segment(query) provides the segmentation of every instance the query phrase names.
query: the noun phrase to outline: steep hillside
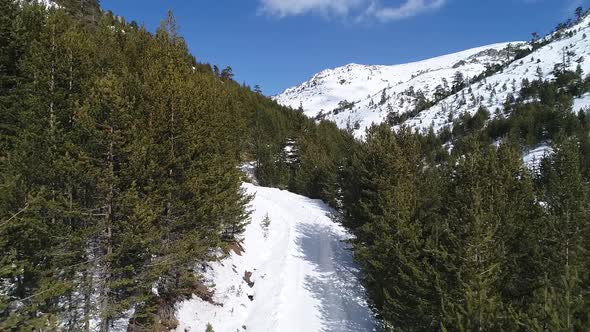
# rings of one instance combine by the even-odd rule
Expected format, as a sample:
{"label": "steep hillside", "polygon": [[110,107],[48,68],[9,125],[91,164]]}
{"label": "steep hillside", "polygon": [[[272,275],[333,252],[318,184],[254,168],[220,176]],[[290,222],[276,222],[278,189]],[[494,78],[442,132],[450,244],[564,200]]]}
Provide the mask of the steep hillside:
{"label": "steep hillside", "polygon": [[[587,331],[590,315],[590,111],[572,113],[590,102],[590,76],[585,74],[587,19],[568,21],[547,37],[525,44],[498,44],[407,65],[391,67],[349,66],[322,73],[300,90],[290,90],[292,107],[304,107],[312,119],[234,81],[231,67],[222,69],[197,61],[180,35],[171,12],[154,32],[99,8],[97,0],[55,0],[55,6],[8,0],[0,3],[0,253],[0,331],[338,331],[523,331]],[[355,129],[358,136],[373,122],[387,122],[370,128],[362,141],[330,121]],[[396,127],[406,123],[418,128],[443,128],[438,134]],[[244,185],[240,165],[255,180],[257,185]]]}
{"label": "steep hillside", "polygon": [[373,122],[379,123],[385,121],[388,113],[393,111],[401,115],[413,109],[420,94],[427,99],[433,98],[438,88],[450,88],[458,72],[464,77],[471,77],[479,75],[490,67],[507,62],[514,56],[507,49],[507,45],[515,45],[519,44],[499,43],[412,63],[389,66],[374,66],[351,64],[334,69],[322,71],[300,86],[291,88],[274,98],[280,103],[295,108],[302,107],[306,115],[334,120],[342,129],[350,125],[361,132]]}
{"label": "steep hillside", "polygon": [[[423,130],[433,127],[439,129],[452,123],[457,116],[467,112],[473,115],[482,105],[492,113],[503,110],[505,102],[518,98],[524,82],[538,80],[555,80],[555,70],[590,72],[590,63],[588,56],[590,49],[590,39],[586,38],[590,31],[590,18],[586,16],[574,24],[562,25],[560,29],[533,44],[519,42],[495,44],[413,63],[391,66],[369,66],[353,64],[318,73],[313,78],[299,86],[290,88],[274,98],[281,104],[295,108],[301,107],[308,116],[332,120],[341,128],[353,128],[357,136],[362,136],[366,128],[373,123],[387,122],[394,126],[406,125]],[[573,106],[575,111],[587,106],[590,100],[587,95],[576,98]]]}
{"label": "steep hillside", "polygon": [[[405,124],[415,128],[426,129],[432,126],[436,129],[449,124],[454,117],[465,112],[473,114],[482,106],[487,108],[494,115],[499,115],[504,108],[504,104],[518,98],[524,83],[536,80],[555,80],[555,71],[580,71],[584,74],[590,73],[590,41],[587,37],[590,32],[590,17],[586,17],[574,26],[558,33],[548,36],[552,41],[523,58],[513,62],[499,72],[474,84],[470,84],[460,91],[446,98],[409,121]],[[590,102],[589,96],[585,95],[574,99],[573,111],[577,111],[588,106]]]}

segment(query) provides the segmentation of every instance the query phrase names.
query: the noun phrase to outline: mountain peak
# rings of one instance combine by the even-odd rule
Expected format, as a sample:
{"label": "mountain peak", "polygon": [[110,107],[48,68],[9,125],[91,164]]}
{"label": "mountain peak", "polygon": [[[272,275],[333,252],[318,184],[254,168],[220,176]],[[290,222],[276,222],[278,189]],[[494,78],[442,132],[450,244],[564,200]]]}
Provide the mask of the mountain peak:
{"label": "mountain peak", "polygon": [[[573,22],[562,23],[550,34],[533,42],[507,42],[488,45],[410,63],[391,65],[365,65],[352,63],[341,67],[323,70],[302,84],[288,89],[274,98],[278,103],[295,108],[302,107],[306,115],[319,119],[333,120],[339,127],[353,130],[357,136],[362,136],[366,129],[374,123],[388,122],[393,126],[406,125],[418,130],[425,130],[432,127],[438,130],[452,123],[453,119],[464,113],[473,114],[483,106],[493,113],[499,113],[507,99],[518,96],[523,80],[554,80],[553,72],[558,64],[568,70],[581,70],[585,73],[590,73],[590,63],[587,59],[590,54],[590,16],[586,15]],[[587,98],[574,103],[575,111],[586,106]]]}
{"label": "mountain peak", "polygon": [[397,108],[398,114],[408,111],[410,105],[403,106],[403,92],[408,90],[419,91],[431,97],[438,85],[452,82],[454,75],[459,72],[466,77],[477,76],[493,65],[509,61],[511,56],[507,45],[523,45],[522,41],[511,43],[500,43],[474,48],[459,52],[410,63],[393,65],[367,65],[352,63],[336,68],[323,70],[301,85],[288,89],[274,98],[281,104],[295,108],[302,106],[306,114],[311,117],[332,119],[341,127],[353,126],[363,130],[373,122],[384,122],[387,104]]}

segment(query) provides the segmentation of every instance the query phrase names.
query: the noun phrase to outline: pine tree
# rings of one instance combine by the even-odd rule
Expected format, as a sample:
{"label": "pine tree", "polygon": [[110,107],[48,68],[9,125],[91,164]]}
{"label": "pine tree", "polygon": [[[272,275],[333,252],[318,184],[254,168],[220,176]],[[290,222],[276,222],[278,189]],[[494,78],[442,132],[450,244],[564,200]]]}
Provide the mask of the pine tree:
{"label": "pine tree", "polygon": [[452,265],[457,281],[456,288],[445,289],[445,325],[447,329],[468,331],[479,330],[513,329],[517,326],[510,317],[510,312],[527,312],[533,301],[531,294],[538,288],[542,264],[542,252],[539,246],[539,240],[543,227],[540,223],[540,210],[536,202],[531,179],[521,162],[519,151],[507,145],[502,146],[497,150],[492,147],[483,147],[472,139],[467,146],[469,151],[465,157],[457,162],[451,174],[452,188],[445,204],[449,209],[448,221],[453,237],[446,250],[452,257]]}
{"label": "pine tree", "polygon": [[397,330],[412,331],[432,328],[436,321],[438,314],[435,303],[439,301],[436,297],[436,291],[431,282],[435,278],[433,272],[425,263],[429,255],[425,252],[423,233],[420,222],[416,218],[419,196],[417,186],[420,168],[420,155],[418,141],[407,129],[396,134],[386,125],[372,127],[367,133],[367,142],[361,159],[359,189],[354,189],[358,194],[358,207],[346,214],[360,219],[351,224],[356,224],[358,238],[355,244],[356,257],[364,268],[364,279],[373,304],[378,310],[386,326],[393,327]]}
{"label": "pine tree", "polygon": [[[55,13],[47,17],[47,23],[33,29],[39,29],[38,41],[25,50],[17,67],[23,83],[13,92],[13,96],[20,96],[19,103],[26,111],[19,111],[19,121],[22,125],[18,132],[15,148],[19,153],[11,156],[6,165],[6,180],[22,189],[12,186],[6,187],[6,196],[12,204],[25,206],[21,214],[11,220],[2,236],[8,241],[22,245],[12,245],[12,254],[1,265],[15,267],[6,278],[18,281],[12,295],[14,299],[26,299],[20,307],[14,307],[17,301],[8,304],[6,313],[10,316],[6,321],[9,327],[23,329],[32,327],[51,328],[62,318],[58,303],[62,299],[72,297],[72,291],[76,286],[74,266],[80,266],[84,229],[79,221],[84,209],[79,199],[81,175],[78,162],[75,157],[78,151],[71,129],[73,115],[72,98],[65,83],[65,58],[59,57],[63,49],[62,32],[70,27],[71,23],[66,16]],[[21,14],[37,18],[38,7],[23,6]],[[36,24],[35,20],[21,22],[25,24]]]}
{"label": "pine tree", "polygon": [[231,241],[243,229],[248,216],[245,208],[249,198],[240,189],[240,174],[237,167],[252,113],[241,110],[255,94],[231,82],[219,82],[210,70],[192,71],[198,65],[177,33],[171,16],[154,37],[142,28],[133,29],[107,13],[91,21],[58,9],[46,10],[38,5],[14,6],[14,19],[1,27],[11,29],[10,39],[19,45],[17,54],[1,61],[12,61],[9,80],[16,88],[1,91],[11,110],[10,129],[1,133],[9,153],[0,156],[0,250],[9,254],[0,257],[0,329],[32,330],[53,330],[58,326],[71,330],[89,330],[94,320],[102,331],[109,331],[112,322],[133,307],[135,311],[131,326],[171,327],[172,305],[192,292],[200,277],[193,267],[195,260],[207,259],[211,248],[221,245],[222,238]]}
{"label": "pine tree", "polygon": [[577,148],[578,142],[573,139],[563,139],[563,141],[554,147],[554,155],[544,160],[542,167],[543,198],[547,205],[547,232],[544,238],[546,259],[545,266],[545,277],[542,288],[537,292],[537,314],[533,315],[536,324],[544,329],[557,330],[576,330],[581,329],[589,323],[588,310],[588,296],[590,288],[588,264],[590,258],[587,238],[590,230],[589,219],[589,213],[588,186],[583,180],[580,169],[580,161]]}
{"label": "pine tree", "polygon": [[[457,272],[458,289],[448,295],[445,300],[445,305],[447,314],[445,327],[462,331],[487,331],[499,328],[497,321],[499,313],[502,309],[497,287],[498,276],[502,268],[500,264],[502,243],[497,243],[499,226],[494,220],[493,212],[489,210],[490,205],[488,193],[492,189],[490,181],[485,181],[486,172],[493,171],[488,165],[483,152],[467,155],[465,160],[459,163],[454,171],[453,184],[453,190],[449,196],[449,224],[457,243],[453,243],[452,255],[456,255],[454,266]],[[495,158],[492,154],[489,159]],[[494,152],[488,151],[488,155]]]}
{"label": "pine tree", "polygon": [[11,0],[2,0],[0,3],[0,111],[0,150],[0,161],[8,156],[7,154],[13,144],[16,129],[18,124],[14,101],[10,92],[16,88],[18,55],[19,49],[17,45],[16,26],[17,4]]}

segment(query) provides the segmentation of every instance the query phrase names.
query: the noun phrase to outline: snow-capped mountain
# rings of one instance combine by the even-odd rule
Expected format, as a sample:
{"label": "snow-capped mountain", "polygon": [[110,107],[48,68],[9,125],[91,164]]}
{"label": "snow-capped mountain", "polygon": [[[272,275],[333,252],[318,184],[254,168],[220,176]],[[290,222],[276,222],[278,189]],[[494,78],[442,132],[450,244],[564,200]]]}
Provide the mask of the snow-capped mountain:
{"label": "snow-capped mountain", "polygon": [[299,86],[290,88],[274,98],[281,104],[295,108],[302,107],[307,116],[327,118],[334,121],[341,127],[353,126],[361,132],[372,123],[384,121],[391,108],[397,113],[402,114],[412,109],[415,103],[415,94],[422,92],[426,98],[432,98],[438,86],[450,86],[457,72],[468,78],[481,74],[487,67],[509,61],[511,56],[506,49],[509,43],[499,43],[412,63],[389,66],[375,66],[352,64],[337,68],[323,71],[315,75],[311,79]]}
{"label": "snow-capped mountain", "polygon": [[[517,97],[524,79],[552,79],[555,65],[564,62],[567,69],[575,70],[579,64],[586,75],[590,72],[590,59],[586,59],[590,50],[590,39],[586,37],[590,32],[590,18],[586,17],[571,27],[545,37],[552,42],[515,61],[516,51],[532,47],[529,43],[519,42],[493,44],[417,62],[390,66],[375,66],[352,64],[337,68],[322,71],[303,84],[289,89],[274,97],[277,102],[293,108],[302,108],[307,116],[332,120],[341,128],[353,128],[357,136],[362,136],[366,128],[372,124],[388,121],[393,125],[407,125],[420,130],[431,128],[439,129],[447,125],[458,115],[465,112],[474,113],[483,105],[493,114],[511,96]],[[590,103],[590,97],[585,96],[574,103],[576,111]],[[496,65],[503,69],[482,79],[475,78]],[[457,78],[462,79],[463,84],[452,87]],[[424,105],[423,100],[435,103]],[[448,93],[436,95],[440,90]]]}

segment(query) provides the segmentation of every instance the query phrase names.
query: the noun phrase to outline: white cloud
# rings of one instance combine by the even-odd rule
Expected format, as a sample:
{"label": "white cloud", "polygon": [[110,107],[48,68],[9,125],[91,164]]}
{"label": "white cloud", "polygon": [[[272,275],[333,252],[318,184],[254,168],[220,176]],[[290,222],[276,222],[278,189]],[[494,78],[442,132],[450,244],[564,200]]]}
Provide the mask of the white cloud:
{"label": "white cloud", "polygon": [[399,7],[380,7],[379,5],[375,5],[369,8],[368,14],[384,21],[393,20],[398,20],[418,15],[425,12],[435,10],[441,8],[446,2],[446,0],[408,0]]}
{"label": "white cloud", "polygon": [[261,0],[262,10],[273,15],[280,16],[280,17],[289,16],[300,15],[312,12],[319,12],[323,14],[335,14],[341,16],[348,15],[353,8],[362,4],[366,0]]}
{"label": "white cloud", "polygon": [[[441,8],[445,4],[447,0],[399,0],[395,1],[391,0],[259,0],[262,12],[280,17],[301,15],[311,13],[318,13],[324,15],[332,16],[351,17],[357,20],[376,19],[383,21],[389,21],[398,20],[418,15],[425,12]],[[397,2],[397,5],[385,4],[382,2]]]}

